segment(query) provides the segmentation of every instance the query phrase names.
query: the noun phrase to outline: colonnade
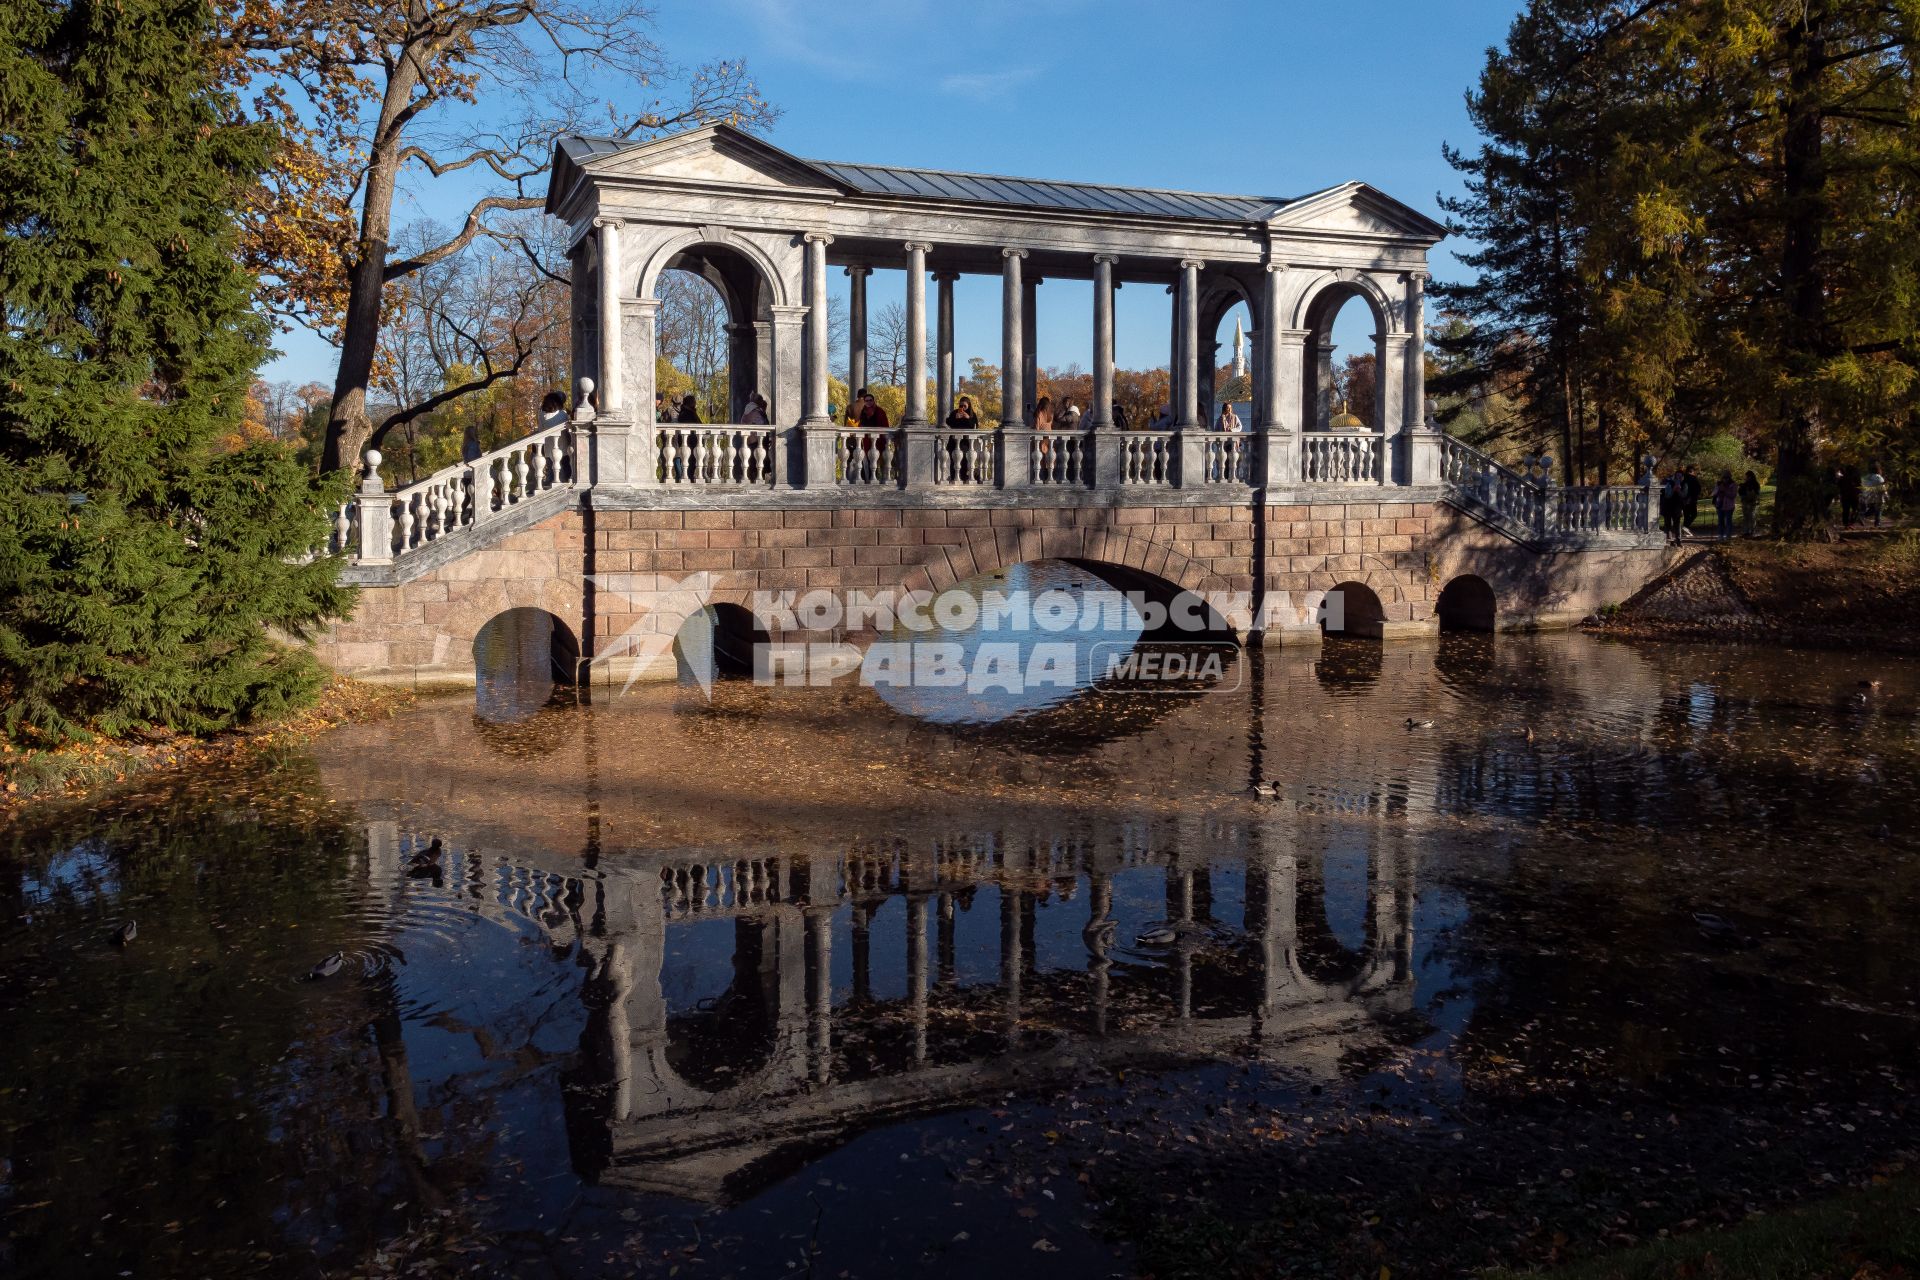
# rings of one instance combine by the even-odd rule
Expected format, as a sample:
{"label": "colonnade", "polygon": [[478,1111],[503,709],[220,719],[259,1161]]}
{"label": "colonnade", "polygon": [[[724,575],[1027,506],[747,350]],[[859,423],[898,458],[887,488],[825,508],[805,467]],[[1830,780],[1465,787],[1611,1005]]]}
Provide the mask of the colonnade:
{"label": "colonnade", "polygon": [[[926,338],[928,261],[933,245],[910,240],[901,246],[906,256],[906,408],[900,426],[915,427],[945,421],[955,403],[956,353],[954,286],[962,272],[945,267],[932,272],[936,286],[933,419],[928,419]],[[1001,425],[1014,430],[1028,426],[1039,373],[1036,342],[1038,275],[1028,272],[1029,249],[1008,246],[1002,250]],[[1201,359],[1202,351],[1217,351],[1217,343],[1199,333],[1203,260],[1182,257],[1173,287],[1172,402],[1175,429],[1204,427],[1202,387],[1214,364]],[[827,290],[831,234],[805,234],[808,366],[803,383],[802,426],[829,425]],[[1095,429],[1113,426],[1115,371],[1115,291],[1121,287],[1119,254],[1099,252],[1087,255],[1093,286],[1092,395],[1081,426]],[[1255,351],[1257,427],[1284,426],[1283,379],[1260,375],[1283,367],[1288,346],[1304,357],[1307,336],[1264,318],[1280,315],[1282,266],[1265,270],[1266,287],[1251,335],[1269,346]],[[875,268],[863,262],[843,267],[849,282],[848,389],[864,387],[870,381],[868,282]]]}

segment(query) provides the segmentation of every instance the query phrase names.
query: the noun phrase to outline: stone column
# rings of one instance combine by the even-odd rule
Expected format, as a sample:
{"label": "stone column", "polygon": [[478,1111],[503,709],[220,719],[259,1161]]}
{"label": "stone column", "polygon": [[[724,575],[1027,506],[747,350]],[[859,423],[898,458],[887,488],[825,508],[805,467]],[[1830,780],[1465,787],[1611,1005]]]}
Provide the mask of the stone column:
{"label": "stone column", "polygon": [[1333,406],[1333,358],[1335,349],[1329,331],[1328,335],[1313,335],[1310,357],[1314,362],[1316,371],[1315,393],[1312,420],[1308,425],[1308,429],[1324,431],[1330,429]]}
{"label": "stone column", "polygon": [[807,488],[832,488],[836,482],[835,470],[836,434],[828,413],[828,361],[829,357],[826,248],[833,237],[816,232],[805,235],[807,300],[805,330],[804,415],[798,427],[801,448],[800,483]]}
{"label": "stone column", "polygon": [[760,358],[761,343],[757,324],[749,321],[728,323],[729,345],[729,398],[727,423],[736,424],[740,422],[752,393],[759,390],[762,376]]}
{"label": "stone column", "polygon": [[831,235],[809,233],[805,236],[807,297],[805,390],[802,426],[829,426],[827,399],[829,351],[826,248],[832,241]]}
{"label": "stone column", "polygon": [[1198,274],[1204,263],[1194,259],[1183,259],[1180,263],[1181,272],[1178,295],[1178,307],[1180,338],[1180,394],[1176,412],[1176,427],[1183,429],[1199,427],[1199,403]]}
{"label": "stone column", "polygon": [[1425,274],[1416,272],[1408,276],[1407,323],[1412,335],[1408,351],[1404,413],[1407,422],[1408,460],[1404,480],[1411,485],[1432,485],[1440,483],[1442,466],[1440,434],[1431,428],[1427,420],[1425,385],[1425,333],[1424,294]]}
{"label": "stone column", "polygon": [[1387,333],[1379,341],[1379,365],[1378,394],[1381,401],[1377,409],[1377,429],[1381,430],[1383,452],[1391,462],[1383,461],[1381,479],[1383,484],[1394,483],[1409,474],[1412,462],[1412,441],[1415,424],[1405,416],[1404,393],[1411,336],[1403,333]]}
{"label": "stone column", "polygon": [[1289,422],[1287,388],[1293,386],[1293,405],[1298,411],[1299,334],[1290,347],[1282,316],[1282,284],[1285,268],[1283,264],[1267,263],[1264,274],[1261,307],[1263,315],[1256,330],[1258,358],[1254,415],[1264,452],[1259,482],[1269,488],[1299,483],[1298,424]]}
{"label": "stone column", "polygon": [[1093,428],[1111,427],[1114,392],[1114,294],[1113,269],[1117,262],[1117,255],[1095,254],[1094,305],[1093,331],[1094,349],[1092,380],[1092,404],[1088,406],[1086,425]]}
{"label": "stone column", "polygon": [[936,424],[943,425],[953,409],[955,397],[955,366],[954,284],[959,273],[949,270],[934,273],[937,284],[937,311],[936,334],[937,356],[935,413]]}
{"label": "stone column", "polygon": [[1022,373],[1026,343],[1023,334],[1023,302],[1022,263],[1028,254],[1025,249],[1003,248],[1002,418],[1001,427],[1009,429],[1021,429],[1028,425],[1023,416],[1023,402],[1028,389]]}
{"label": "stone column", "polygon": [[1030,426],[1033,414],[1026,412],[1026,405],[1038,400],[1037,330],[1037,288],[1042,282],[1039,277],[1025,279],[1022,298],[1022,374],[1024,391],[1023,416]]}
{"label": "stone column", "polygon": [[853,265],[844,269],[850,280],[849,317],[849,395],[856,394],[858,389],[867,385],[868,371],[868,324],[866,284],[873,268],[863,265]]}
{"label": "stone column", "polygon": [[930,245],[909,241],[905,246],[908,252],[907,301],[907,381],[904,413],[901,425],[908,427],[923,427],[927,426],[926,363],[926,255],[930,250]]}
{"label": "stone column", "polygon": [[655,381],[657,324],[661,302],[656,298],[623,298],[620,304],[621,358],[623,392],[614,397],[628,406],[626,411],[609,421],[604,415],[595,423],[596,482],[644,486],[657,484],[655,418],[653,400]]}
{"label": "stone column", "polygon": [[623,417],[623,386],[621,316],[621,266],[618,223],[610,219],[595,219],[594,224],[599,230],[600,252],[600,357],[598,414],[602,416]]}

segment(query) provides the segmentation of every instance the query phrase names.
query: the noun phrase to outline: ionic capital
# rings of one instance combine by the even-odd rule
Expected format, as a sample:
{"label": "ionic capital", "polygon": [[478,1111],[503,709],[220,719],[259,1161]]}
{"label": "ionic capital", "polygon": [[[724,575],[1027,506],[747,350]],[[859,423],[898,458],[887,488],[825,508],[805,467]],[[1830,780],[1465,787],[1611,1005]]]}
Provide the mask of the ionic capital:
{"label": "ionic capital", "polygon": [[[873,270],[872,266],[861,264],[852,264],[844,268],[844,274],[850,278],[858,279],[870,276]],[[829,237],[828,242],[832,242]]]}
{"label": "ionic capital", "polygon": [[909,241],[904,243],[903,246],[908,252],[918,251],[924,254],[932,251],[932,245],[927,243]]}
{"label": "ionic capital", "polygon": [[1182,270],[1190,270],[1197,271],[1205,268],[1206,264],[1203,260],[1188,258],[1184,258],[1179,261],[1179,265]]}
{"label": "ionic capital", "polygon": [[1023,259],[1029,256],[1029,251],[1022,248],[1003,248],[1002,253],[1004,259]]}
{"label": "ionic capital", "polygon": [[830,234],[822,232],[805,232],[802,237],[805,242],[810,244],[831,245],[834,241],[834,237]]}
{"label": "ionic capital", "polygon": [[1096,253],[1092,255],[1092,259],[1096,264],[1117,265],[1119,258],[1118,254],[1108,253]]}

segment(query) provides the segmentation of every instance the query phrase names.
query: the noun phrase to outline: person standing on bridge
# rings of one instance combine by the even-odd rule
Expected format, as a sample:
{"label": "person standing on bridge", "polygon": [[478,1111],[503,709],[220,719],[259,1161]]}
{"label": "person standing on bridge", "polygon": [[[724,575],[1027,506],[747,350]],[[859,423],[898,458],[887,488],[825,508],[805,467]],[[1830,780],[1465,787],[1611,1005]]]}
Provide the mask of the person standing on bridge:
{"label": "person standing on bridge", "polygon": [[1682,537],[1691,536],[1693,527],[1697,520],[1700,500],[1703,492],[1703,485],[1696,466],[1690,464],[1685,467],[1681,474],[1683,487],[1683,516]]}
{"label": "person standing on bridge", "polygon": [[769,425],[769,406],[764,396],[756,392],[750,395],[748,404],[742,415],[742,425]]}
{"label": "person standing on bridge", "polygon": [[1683,470],[1677,467],[1661,487],[1659,495],[1660,524],[1668,545],[1677,545],[1682,539],[1681,522],[1685,508],[1686,478]]}
{"label": "person standing on bridge", "polygon": [[565,424],[568,418],[564,395],[557,391],[550,391],[542,398],[538,421],[542,430],[551,429]]}
{"label": "person standing on bridge", "polygon": [[1223,432],[1239,432],[1242,428],[1242,424],[1235,411],[1231,401],[1223,402],[1216,424],[1216,430]]}
{"label": "person standing on bridge", "polygon": [[1756,536],[1755,515],[1761,491],[1761,485],[1754,471],[1749,470],[1738,488],[1742,514],[1743,536],[1750,539]]}
{"label": "person standing on bridge", "polygon": [[1739,491],[1730,470],[1725,470],[1714,487],[1712,499],[1717,521],[1717,541],[1725,542],[1732,539],[1734,527],[1734,511],[1738,501]]}
{"label": "person standing on bridge", "polygon": [[680,424],[701,424],[701,419],[698,411],[696,397],[692,392],[685,395],[680,405],[677,420]]}
{"label": "person standing on bridge", "polygon": [[1118,400],[1111,403],[1111,418],[1114,429],[1125,430],[1129,429],[1129,424],[1124,406]]}
{"label": "person standing on bridge", "polygon": [[1050,396],[1041,396],[1034,408],[1032,418],[1032,428],[1037,431],[1050,431],[1054,429],[1055,419]]}
{"label": "person standing on bridge", "polygon": [[974,430],[980,428],[980,420],[974,409],[970,396],[964,394],[959,396],[945,423],[948,428],[959,430]]}
{"label": "person standing on bridge", "polygon": [[1080,409],[1069,399],[1063,399],[1063,406],[1057,418],[1058,428],[1064,431],[1072,431],[1078,428],[1082,414]]}

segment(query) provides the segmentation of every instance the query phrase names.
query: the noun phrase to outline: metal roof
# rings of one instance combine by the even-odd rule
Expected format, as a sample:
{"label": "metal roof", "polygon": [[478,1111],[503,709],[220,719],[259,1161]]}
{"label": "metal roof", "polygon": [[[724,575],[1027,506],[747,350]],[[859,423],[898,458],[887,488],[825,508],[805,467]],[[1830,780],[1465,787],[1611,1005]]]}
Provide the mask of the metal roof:
{"label": "metal roof", "polygon": [[936,170],[816,160],[803,161],[858,191],[867,193],[1065,210],[1236,222],[1261,221],[1291,201],[1282,198],[1210,194]]}
{"label": "metal roof", "polygon": [[[1214,194],[881,165],[816,160],[787,156],[791,162],[816,171],[825,179],[867,194],[1032,208],[1239,223],[1262,221],[1293,201],[1285,198]],[[574,165],[581,166],[612,155],[671,139],[644,141],[616,137],[565,135],[558,139],[559,148]],[[763,140],[730,129],[727,131],[769,151],[786,155]]]}

